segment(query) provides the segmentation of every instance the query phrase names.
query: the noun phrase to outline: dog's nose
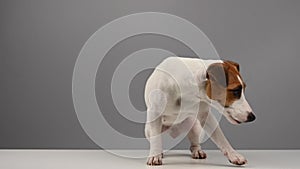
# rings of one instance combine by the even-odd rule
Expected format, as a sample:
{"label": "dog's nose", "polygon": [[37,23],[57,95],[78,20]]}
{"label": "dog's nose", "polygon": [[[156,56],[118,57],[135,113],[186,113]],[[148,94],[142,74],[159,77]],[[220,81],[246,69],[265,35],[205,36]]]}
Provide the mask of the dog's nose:
{"label": "dog's nose", "polygon": [[255,116],[251,111],[248,115],[246,123],[247,122],[251,122],[255,120],[257,118]]}

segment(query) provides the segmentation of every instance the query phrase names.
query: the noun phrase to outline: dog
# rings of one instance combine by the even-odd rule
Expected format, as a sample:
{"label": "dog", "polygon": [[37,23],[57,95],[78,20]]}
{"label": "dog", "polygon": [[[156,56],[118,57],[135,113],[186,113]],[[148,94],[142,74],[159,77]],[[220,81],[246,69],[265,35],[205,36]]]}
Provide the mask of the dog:
{"label": "dog", "polygon": [[215,117],[210,112],[211,108],[214,108],[227,118],[229,122],[236,125],[242,123],[254,121],[256,117],[246,99],[244,93],[246,85],[241,76],[240,71],[239,64],[232,61],[212,60],[205,60],[197,58],[190,58],[173,56],[164,59],[154,70],[146,82],[144,96],[147,109],[147,122],[145,125],[145,135],[150,144],[150,149],[149,156],[147,160],[147,165],[162,165],[163,151],[161,134],[167,130],[172,137],[176,137],[181,133],[186,131],[190,144],[190,149],[192,158],[197,159],[205,159],[206,155],[200,145],[200,136],[202,129],[208,134],[212,140],[224,154],[232,164],[239,165],[243,165],[248,162],[243,156],[233,149],[221,130]]}

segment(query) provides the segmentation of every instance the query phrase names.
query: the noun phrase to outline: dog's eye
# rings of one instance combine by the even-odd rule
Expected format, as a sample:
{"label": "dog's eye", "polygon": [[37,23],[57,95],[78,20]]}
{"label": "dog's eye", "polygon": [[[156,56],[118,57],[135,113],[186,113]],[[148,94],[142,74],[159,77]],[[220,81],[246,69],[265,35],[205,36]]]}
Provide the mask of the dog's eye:
{"label": "dog's eye", "polygon": [[241,95],[241,91],[242,93],[241,89],[237,89],[235,90],[231,90],[232,94],[236,97],[240,97]]}

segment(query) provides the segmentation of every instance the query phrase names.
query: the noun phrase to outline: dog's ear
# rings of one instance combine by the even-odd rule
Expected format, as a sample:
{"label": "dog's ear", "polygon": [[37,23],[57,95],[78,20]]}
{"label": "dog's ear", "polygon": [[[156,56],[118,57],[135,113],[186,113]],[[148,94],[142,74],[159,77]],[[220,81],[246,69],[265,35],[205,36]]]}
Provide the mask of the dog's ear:
{"label": "dog's ear", "polygon": [[227,77],[228,77],[225,65],[222,63],[216,63],[212,64],[208,67],[206,75],[206,78],[212,82],[216,83],[224,87],[228,86],[228,84]]}
{"label": "dog's ear", "polygon": [[227,60],[223,62],[231,65],[232,65],[239,71],[240,71],[240,67],[238,63],[231,61]]}

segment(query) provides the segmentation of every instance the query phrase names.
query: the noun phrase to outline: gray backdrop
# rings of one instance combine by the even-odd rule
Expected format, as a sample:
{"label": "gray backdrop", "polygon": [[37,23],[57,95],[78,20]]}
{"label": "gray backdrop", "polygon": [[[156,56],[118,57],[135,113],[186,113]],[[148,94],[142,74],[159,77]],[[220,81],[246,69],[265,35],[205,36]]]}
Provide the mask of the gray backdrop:
{"label": "gray backdrop", "polygon": [[[76,117],[72,101],[72,73],[75,62],[81,48],[87,39],[102,26],[116,18],[132,13],[150,11],[170,13],[189,20],[197,26],[211,39],[222,59],[233,60],[240,63],[242,73],[248,85],[246,94],[257,116],[255,123],[238,126],[230,125],[224,118],[221,123],[224,132],[235,148],[244,149],[293,149],[300,148],[299,120],[300,116],[298,99],[300,94],[299,90],[300,82],[299,78],[300,66],[299,48],[300,40],[300,0],[253,0],[249,1],[233,0],[191,0],[187,1],[171,0],[142,0],[99,1],[89,0],[0,0],[0,139],[0,148],[98,148],[83,131]],[[179,42],[169,38],[155,35],[143,35],[130,38],[116,45],[105,58],[98,72],[96,84],[96,91],[98,102],[106,118],[115,129],[130,136],[143,137],[143,125],[131,123],[118,115],[112,103],[109,91],[111,76],[116,65],[125,57],[134,51],[149,47],[166,49],[176,54],[185,56],[192,55],[191,51]],[[145,109],[142,93],[145,81],[151,70],[147,70],[138,74],[131,83],[130,97],[134,105],[141,110]],[[206,148],[216,148],[209,140],[202,146]],[[185,140],[176,148],[187,148],[189,143]]]}

